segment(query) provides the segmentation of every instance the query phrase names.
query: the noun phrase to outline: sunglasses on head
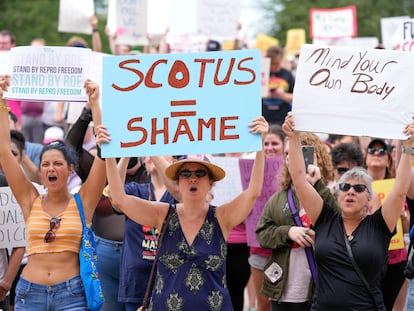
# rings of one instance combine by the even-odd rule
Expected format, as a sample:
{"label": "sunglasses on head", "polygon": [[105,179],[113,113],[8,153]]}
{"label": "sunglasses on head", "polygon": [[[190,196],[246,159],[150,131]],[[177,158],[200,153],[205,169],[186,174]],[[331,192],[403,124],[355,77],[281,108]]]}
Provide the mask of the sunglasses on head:
{"label": "sunglasses on head", "polygon": [[372,148],[368,148],[367,150],[368,154],[371,154],[372,155],[376,153],[378,155],[382,156],[387,154],[387,150],[383,148],[378,149]]}
{"label": "sunglasses on head", "polygon": [[60,226],[60,219],[55,217],[52,217],[50,220],[50,227],[49,231],[45,234],[44,240],[47,244],[48,243],[55,241],[56,237],[56,235],[54,231],[52,230],[55,230],[59,228]]}
{"label": "sunglasses on head", "polygon": [[340,183],[339,186],[339,190],[343,192],[347,192],[352,188],[356,191],[354,192],[360,193],[364,192],[367,188],[367,186],[363,184],[358,184],[352,185],[348,183]]}
{"label": "sunglasses on head", "polygon": [[198,178],[200,178],[205,176],[208,174],[207,171],[200,169],[198,170],[183,170],[178,173],[178,176],[183,178],[186,179],[191,177],[193,173]]}
{"label": "sunglasses on head", "polygon": [[342,175],[350,169],[348,168],[339,167],[336,169],[339,175]]}

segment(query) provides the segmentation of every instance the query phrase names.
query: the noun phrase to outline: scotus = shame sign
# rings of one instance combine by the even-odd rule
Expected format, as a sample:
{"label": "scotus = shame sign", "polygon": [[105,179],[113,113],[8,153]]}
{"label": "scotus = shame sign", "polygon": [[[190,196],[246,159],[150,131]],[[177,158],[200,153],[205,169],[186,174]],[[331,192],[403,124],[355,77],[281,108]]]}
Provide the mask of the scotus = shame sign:
{"label": "scotus = shame sign", "polygon": [[4,248],[23,247],[26,245],[25,236],[25,225],[23,215],[21,209],[17,203],[15,198],[12,193],[9,187],[0,187],[0,248]]}
{"label": "scotus = shame sign", "polygon": [[87,102],[88,98],[83,86],[89,74],[89,68],[91,60],[91,50],[86,48],[70,47],[30,46],[16,47],[11,49],[9,63],[9,71],[11,74],[10,86],[5,96],[6,99],[41,101],[54,101]]}
{"label": "scotus = shame sign", "polygon": [[236,51],[171,54],[151,54],[123,56],[108,56],[103,59],[102,112],[103,123],[111,134],[111,143],[102,145],[102,156],[107,157],[192,154],[256,151],[261,149],[261,135],[250,133],[248,124],[255,118],[261,115],[260,50],[241,50]]}
{"label": "scotus = shame sign", "polygon": [[373,49],[304,45],[301,49],[293,98],[293,105],[292,112],[294,117],[296,130],[359,136],[370,136],[386,138],[405,139],[403,132],[404,126],[409,123],[414,112],[414,89],[410,78],[414,69],[413,54],[396,51]]}

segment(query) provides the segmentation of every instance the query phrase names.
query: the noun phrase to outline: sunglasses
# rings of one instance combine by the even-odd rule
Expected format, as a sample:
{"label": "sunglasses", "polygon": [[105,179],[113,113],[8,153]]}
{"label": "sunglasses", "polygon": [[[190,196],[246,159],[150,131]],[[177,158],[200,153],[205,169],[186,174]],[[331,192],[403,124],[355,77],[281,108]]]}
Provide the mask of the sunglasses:
{"label": "sunglasses", "polygon": [[207,171],[203,170],[199,169],[201,170],[184,170],[179,172],[178,175],[178,176],[183,178],[186,179],[191,177],[193,173],[197,178],[201,178],[207,175],[208,174]]}
{"label": "sunglasses", "polygon": [[55,217],[52,217],[50,220],[50,227],[49,231],[45,234],[44,240],[47,244],[48,243],[55,241],[56,237],[56,235],[54,231],[52,230],[55,230],[59,228],[60,226],[60,219]]}
{"label": "sunglasses", "polygon": [[336,169],[339,175],[342,175],[350,169],[347,168],[339,167]]}
{"label": "sunglasses", "polygon": [[387,150],[383,148],[378,149],[372,148],[368,148],[367,150],[368,154],[373,155],[376,153],[377,155],[382,156],[387,154]]}
{"label": "sunglasses", "polygon": [[348,183],[340,183],[339,186],[339,190],[343,192],[347,192],[352,188],[356,191],[354,192],[360,193],[364,192],[367,188],[367,186],[363,184],[358,184],[352,185]]}

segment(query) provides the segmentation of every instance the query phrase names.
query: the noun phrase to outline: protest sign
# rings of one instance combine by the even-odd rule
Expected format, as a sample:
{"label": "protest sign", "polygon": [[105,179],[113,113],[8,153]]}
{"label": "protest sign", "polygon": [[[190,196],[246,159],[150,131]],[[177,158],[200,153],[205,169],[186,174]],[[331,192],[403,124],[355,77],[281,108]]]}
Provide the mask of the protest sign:
{"label": "protest sign", "polygon": [[[373,189],[380,199],[382,205],[385,199],[391,191],[393,187],[395,180],[393,177],[392,179],[388,179],[380,180],[373,181],[372,185]],[[401,218],[399,218],[397,224],[396,233],[391,239],[389,247],[389,250],[401,249],[405,247],[404,242],[403,230]],[[404,208],[401,206],[401,210]]]}
{"label": "protest sign", "polygon": [[332,47],[308,45],[304,45],[301,50],[297,69],[292,111],[294,117],[296,130],[358,136],[370,136],[386,138],[405,139],[403,132],[405,125],[409,123],[414,112],[414,89],[409,78],[414,69],[413,56],[409,53],[376,49],[360,49],[344,47]]}
{"label": "protest sign", "polygon": [[124,56],[108,56],[103,59],[102,112],[103,122],[111,134],[111,143],[102,145],[102,156],[109,157],[188,154],[197,153],[214,153],[254,151],[261,149],[261,136],[250,134],[248,125],[253,119],[261,115],[260,56],[259,50],[240,50],[236,51],[192,53],[180,54],[148,54]]}
{"label": "protest sign", "polygon": [[414,19],[409,19],[405,20],[401,20],[396,29],[393,39],[393,48],[396,49],[407,52],[413,52],[414,50]]}
{"label": "protest sign", "polygon": [[312,8],[310,11],[310,20],[311,38],[330,38],[353,37],[357,36],[356,6],[348,6],[346,7],[336,8],[330,9]]}
{"label": "protest sign", "polygon": [[131,0],[129,1],[117,1],[115,6],[116,8],[116,43],[118,44],[139,45],[144,43],[147,41],[146,36],[148,32],[148,0]]}
{"label": "protest sign", "polygon": [[240,21],[241,4],[241,0],[199,0],[197,3],[197,33],[202,35],[218,37],[229,37],[233,39],[237,36],[238,30],[237,28]]}
{"label": "protest sign", "polygon": [[[272,195],[279,191],[280,187],[277,177],[282,167],[283,161],[283,156],[278,157],[266,159],[265,166],[265,173],[261,195],[257,199],[253,208],[246,220],[247,243],[251,247],[260,247],[256,237],[255,231],[263,210],[266,203]],[[242,187],[244,191],[249,185],[253,164],[253,160],[245,159],[240,159],[240,171],[242,182]]]}
{"label": "protest sign", "polygon": [[60,0],[59,6],[59,10],[58,31],[61,32],[77,33],[92,34],[92,28],[89,21],[90,17],[94,15],[94,0]]}
{"label": "protest sign", "polygon": [[270,71],[270,67],[271,59],[268,57],[262,57],[261,60],[261,87],[262,91],[261,96],[264,97],[268,97],[269,95],[269,83]]}
{"label": "protest sign", "polygon": [[306,34],[305,29],[289,29],[287,32],[287,36],[285,49],[285,53],[289,56],[293,56],[298,53],[299,53],[301,46],[306,43]]}
{"label": "protest sign", "polygon": [[0,51],[0,76],[7,74],[10,74],[9,69],[9,63],[10,51]]}
{"label": "protest sign", "polygon": [[381,31],[382,43],[386,50],[387,49],[393,49],[400,43],[396,33],[397,33],[399,26],[405,21],[410,20],[410,16],[396,16],[394,17],[387,17],[381,18],[380,25],[381,23]]}
{"label": "protest sign", "polygon": [[88,98],[83,86],[85,81],[88,77],[89,73],[91,54],[91,50],[86,48],[66,47],[36,46],[22,46],[11,49],[9,64],[11,75],[10,86],[4,97],[8,99],[42,101],[61,101],[86,102]]}

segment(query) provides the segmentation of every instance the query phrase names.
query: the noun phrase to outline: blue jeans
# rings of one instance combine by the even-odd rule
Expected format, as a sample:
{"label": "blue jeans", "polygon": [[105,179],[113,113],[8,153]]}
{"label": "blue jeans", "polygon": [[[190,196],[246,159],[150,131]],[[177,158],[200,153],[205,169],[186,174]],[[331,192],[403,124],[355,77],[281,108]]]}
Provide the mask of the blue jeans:
{"label": "blue jeans", "polygon": [[97,254],[97,266],[105,301],[100,311],[125,311],[126,309],[124,303],[118,301],[119,278],[120,272],[120,265],[122,242],[108,240],[95,235]]}
{"label": "blue jeans", "polygon": [[87,311],[87,303],[83,284],[80,276],[77,276],[61,283],[50,285],[42,285],[30,282],[21,277],[18,282],[16,289],[15,304],[15,311],[25,310],[26,311]]}
{"label": "blue jeans", "polygon": [[409,282],[407,290],[407,295],[405,309],[407,311],[414,311],[414,279],[410,279]]}

